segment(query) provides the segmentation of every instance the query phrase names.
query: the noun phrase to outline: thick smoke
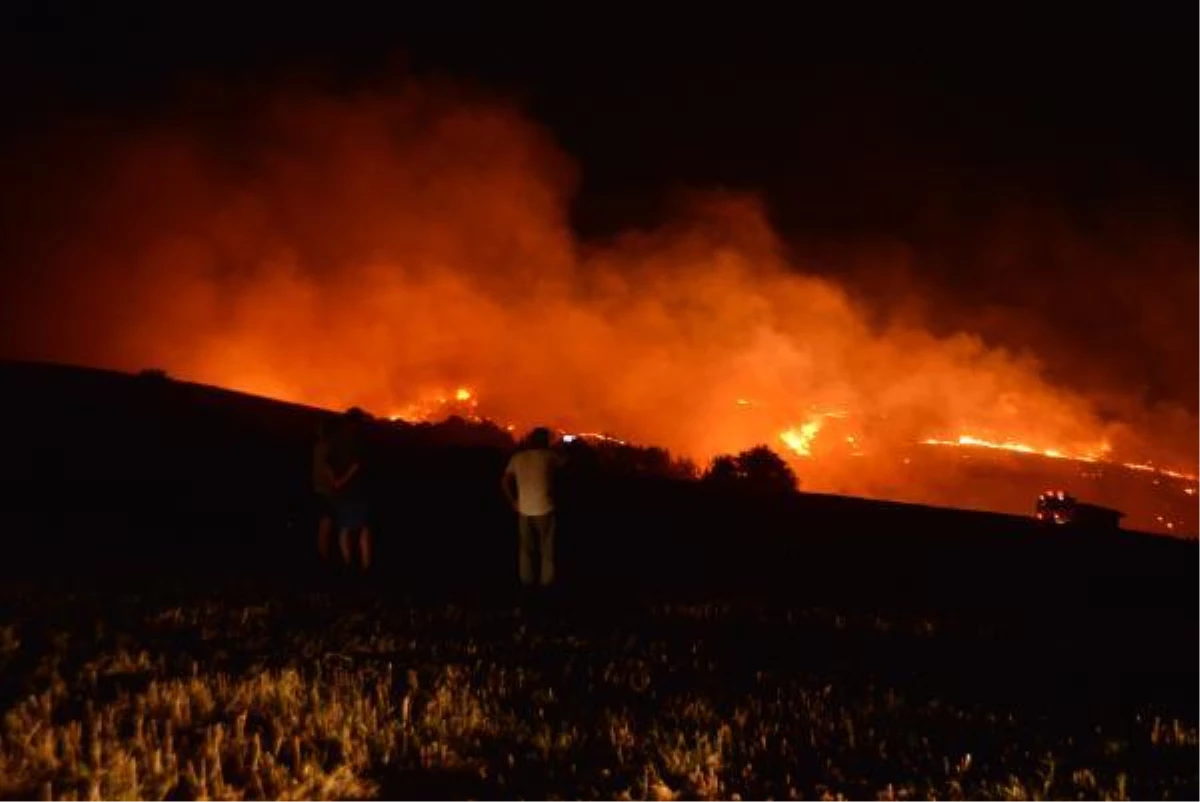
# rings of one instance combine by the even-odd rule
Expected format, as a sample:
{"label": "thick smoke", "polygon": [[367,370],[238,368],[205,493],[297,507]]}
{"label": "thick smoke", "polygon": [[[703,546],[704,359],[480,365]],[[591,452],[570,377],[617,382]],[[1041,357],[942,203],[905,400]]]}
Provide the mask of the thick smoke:
{"label": "thick smoke", "polygon": [[[217,104],[221,114],[190,111],[118,131],[99,126],[73,128],[54,146],[58,167],[10,166],[8,179],[32,198],[10,212],[9,258],[22,278],[8,287],[6,355],[126,368],[163,367],[176,376],[332,407],[358,405],[385,416],[428,394],[468,385],[498,421],[610,432],[701,459],[763,441],[779,447],[778,433],[829,412],[851,411],[862,448],[874,449],[963,434],[1088,454],[1108,445],[1119,455],[1195,469],[1196,419],[1190,410],[1151,414],[1127,395],[1105,408],[1047,379],[1031,353],[989,346],[961,317],[959,331],[928,327],[929,303],[917,314],[912,282],[869,301],[789,260],[758,199],[737,193],[700,193],[682,200],[668,224],[586,244],[576,240],[567,219],[578,170],[547,133],[505,102],[442,87],[408,84],[391,91],[335,96],[293,90]],[[863,491],[922,481],[891,468],[858,462],[823,484]],[[994,333],[997,319],[1020,320],[1010,311],[980,318]],[[822,487],[822,476],[810,472],[805,484]]]}

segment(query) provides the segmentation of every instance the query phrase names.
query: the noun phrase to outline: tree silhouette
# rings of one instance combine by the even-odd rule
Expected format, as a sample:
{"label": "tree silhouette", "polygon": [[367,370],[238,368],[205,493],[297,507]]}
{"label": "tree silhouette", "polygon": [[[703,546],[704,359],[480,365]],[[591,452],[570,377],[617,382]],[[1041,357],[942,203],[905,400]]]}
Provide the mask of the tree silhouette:
{"label": "tree silhouette", "polygon": [[715,458],[703,477],[704,481],[718,485],[740,487],[756,492],[769,493],[785,493],[795,491],[799,485],[793,469],[779,456],[765,445],[759,445],[735,455],[722,455]]}
{"label": "tree silhouette", "polygon": [[740,453],[736,458],[740,473],[752,489],[767,492],[792,492],[797,489],[798,483],[795,474],[787,462],[765,445],[760,445]]}
{"label": "tree silhouette", "polygon": [[579,438],[565,445],[566,452],[572,455],[572,462],[595,474],[616,478],[646,478],[680,480],[694,480],[698,478],[698,472],[694,463],[688,459],[673,456],[668,450],[658,447],[643,447],[631,444],[589,440]]}
{"label": "tree silhouette", "polygon": [[714,459],[702,477],[705,482],[723,486],[734,486],[740,481],[739,470],[735,457],[728,455],[720,455]]}

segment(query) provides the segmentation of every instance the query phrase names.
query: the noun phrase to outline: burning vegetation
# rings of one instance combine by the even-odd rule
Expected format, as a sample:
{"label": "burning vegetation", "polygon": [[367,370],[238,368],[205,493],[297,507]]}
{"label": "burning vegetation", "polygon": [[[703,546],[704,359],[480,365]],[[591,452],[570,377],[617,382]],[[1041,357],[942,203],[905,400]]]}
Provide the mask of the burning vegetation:
{"label": "burning vegetation", "polygon": [[[780,430],[768,446],[786,459],[787,485],[799,484],[797,473],[803,477],[804,490],[869,495],[896,500],[1025,514],[1040,482],[1065,483],[1080,490],[1088,499],[1103,499],[1133,513],[1130,527],[1172,534],[1189,534],[1198,531],[1193,501],[1197,492],[1197,477],[1148,464],[1114,462],[1110,450],[1099,449],[1090,453],[1067,453],[1010,441],[995,442],[965,434],[953,439],[932,438],[901,445],[861,435],[873,425],[842,410],[811,411],[803,423]],[[439,391],[387,419],[408,423],[434,423],[456,417],[471,424],[494,424],[476,392],[460,387],[453,392]],[[737,454],[715,455],[703,471],[703,477],[716,479],[745,472],[733,467],[746,458],[769,447],[762,444]],[[639,453],[646,450],[610,434],[558,430],[565,443],[579,440],[603,447],[617,447]],[[664,451],[659,461],[666,469],[652,472],[675,477],[699,478],[700,470],[690,459],[674,460]],[[900,471],[916,472],[918,481],[886,483]],[[756,404],[746,399],[735,399],[735,406],[747,414]],[[504,428],[512,435],[531,425],[527,420],[519,426],[510,422]],[[1045,519],[1041,513],[1043,493],[1035,517]],[[1094,504],[1084,503],[1083,510],[1099,509]]]}
{"label": "burning vegetation", "polygon": [[[1031,496],[1022,486],[1020,504],[998,499],[987,481],[928,466],[919,449],[954,452],[965,461],[991,451],[1058,461],[1073,476],[1092,469],[1144,473],[1195,508],[1197,419],[1188,410],[1112,416],[1077,392],[1047,380],[1039,362],[966,333],[948,334],[865,307],[848,289],[793,262],[758,200],[742,193],[697,194],[682,200],[669,223],[596,242],[579,242],[568,223],[577,170],[547,134],[506,103],[439,86],[407,84],[394,91],[337,98],[302,92],[249,93],[234,114],[194,113],[119,132],[93,128],[87,166],[48,186],[55,202],[31,207],[17,254],[40,271],[12,294],[26,303],[8,320],[7,351],[23,357],[85,362],[124,369],[160,364],[177,376],[334,409],[356,405],[393,419],[486,418],[512,430],[540,422],[663,447],[701,462],[766,443],[788,455],[805,488],[1027,513]],[[1143,524],[1162,512],[1149,503],[1129,516]]]}

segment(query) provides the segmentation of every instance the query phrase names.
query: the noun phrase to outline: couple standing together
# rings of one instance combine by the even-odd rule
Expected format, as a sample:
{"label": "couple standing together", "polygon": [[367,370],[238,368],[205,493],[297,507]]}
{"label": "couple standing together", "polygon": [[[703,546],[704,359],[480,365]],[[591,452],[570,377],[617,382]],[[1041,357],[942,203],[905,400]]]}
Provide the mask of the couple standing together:
{"label": "couple standing together", "polygon": [[365,414],[353,407],[336,421],[321,421],[313,454],[313,482],[318,504],[318,548],[321,559],[327,562],[330,556],[332,535],[337,531],[339,548],[344,564],[353,565],[356,551],[363,571],[370,569],[372,549],[365,484],[362,467],[362,430]]}

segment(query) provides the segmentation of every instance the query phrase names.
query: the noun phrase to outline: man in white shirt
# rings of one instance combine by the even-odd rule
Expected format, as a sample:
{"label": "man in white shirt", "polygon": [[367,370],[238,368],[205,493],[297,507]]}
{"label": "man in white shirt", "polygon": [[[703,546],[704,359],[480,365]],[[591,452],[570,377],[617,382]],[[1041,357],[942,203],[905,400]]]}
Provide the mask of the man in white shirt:
{"label": "man in white shirt", "polygon": [[[555,538],[554,473],[564,462],[563,457],[550,448],[550,433],[548,429],[540,427],[531,432],[524,447],[516,452],[509,460],[501,481],[502,489],[518,516],[519,550],[519,577],[523,586],[529,587],[536,583],[544,587],[549,586],[555,579]],[[535,571],[535,554],[540,556],[540,571]]]}

